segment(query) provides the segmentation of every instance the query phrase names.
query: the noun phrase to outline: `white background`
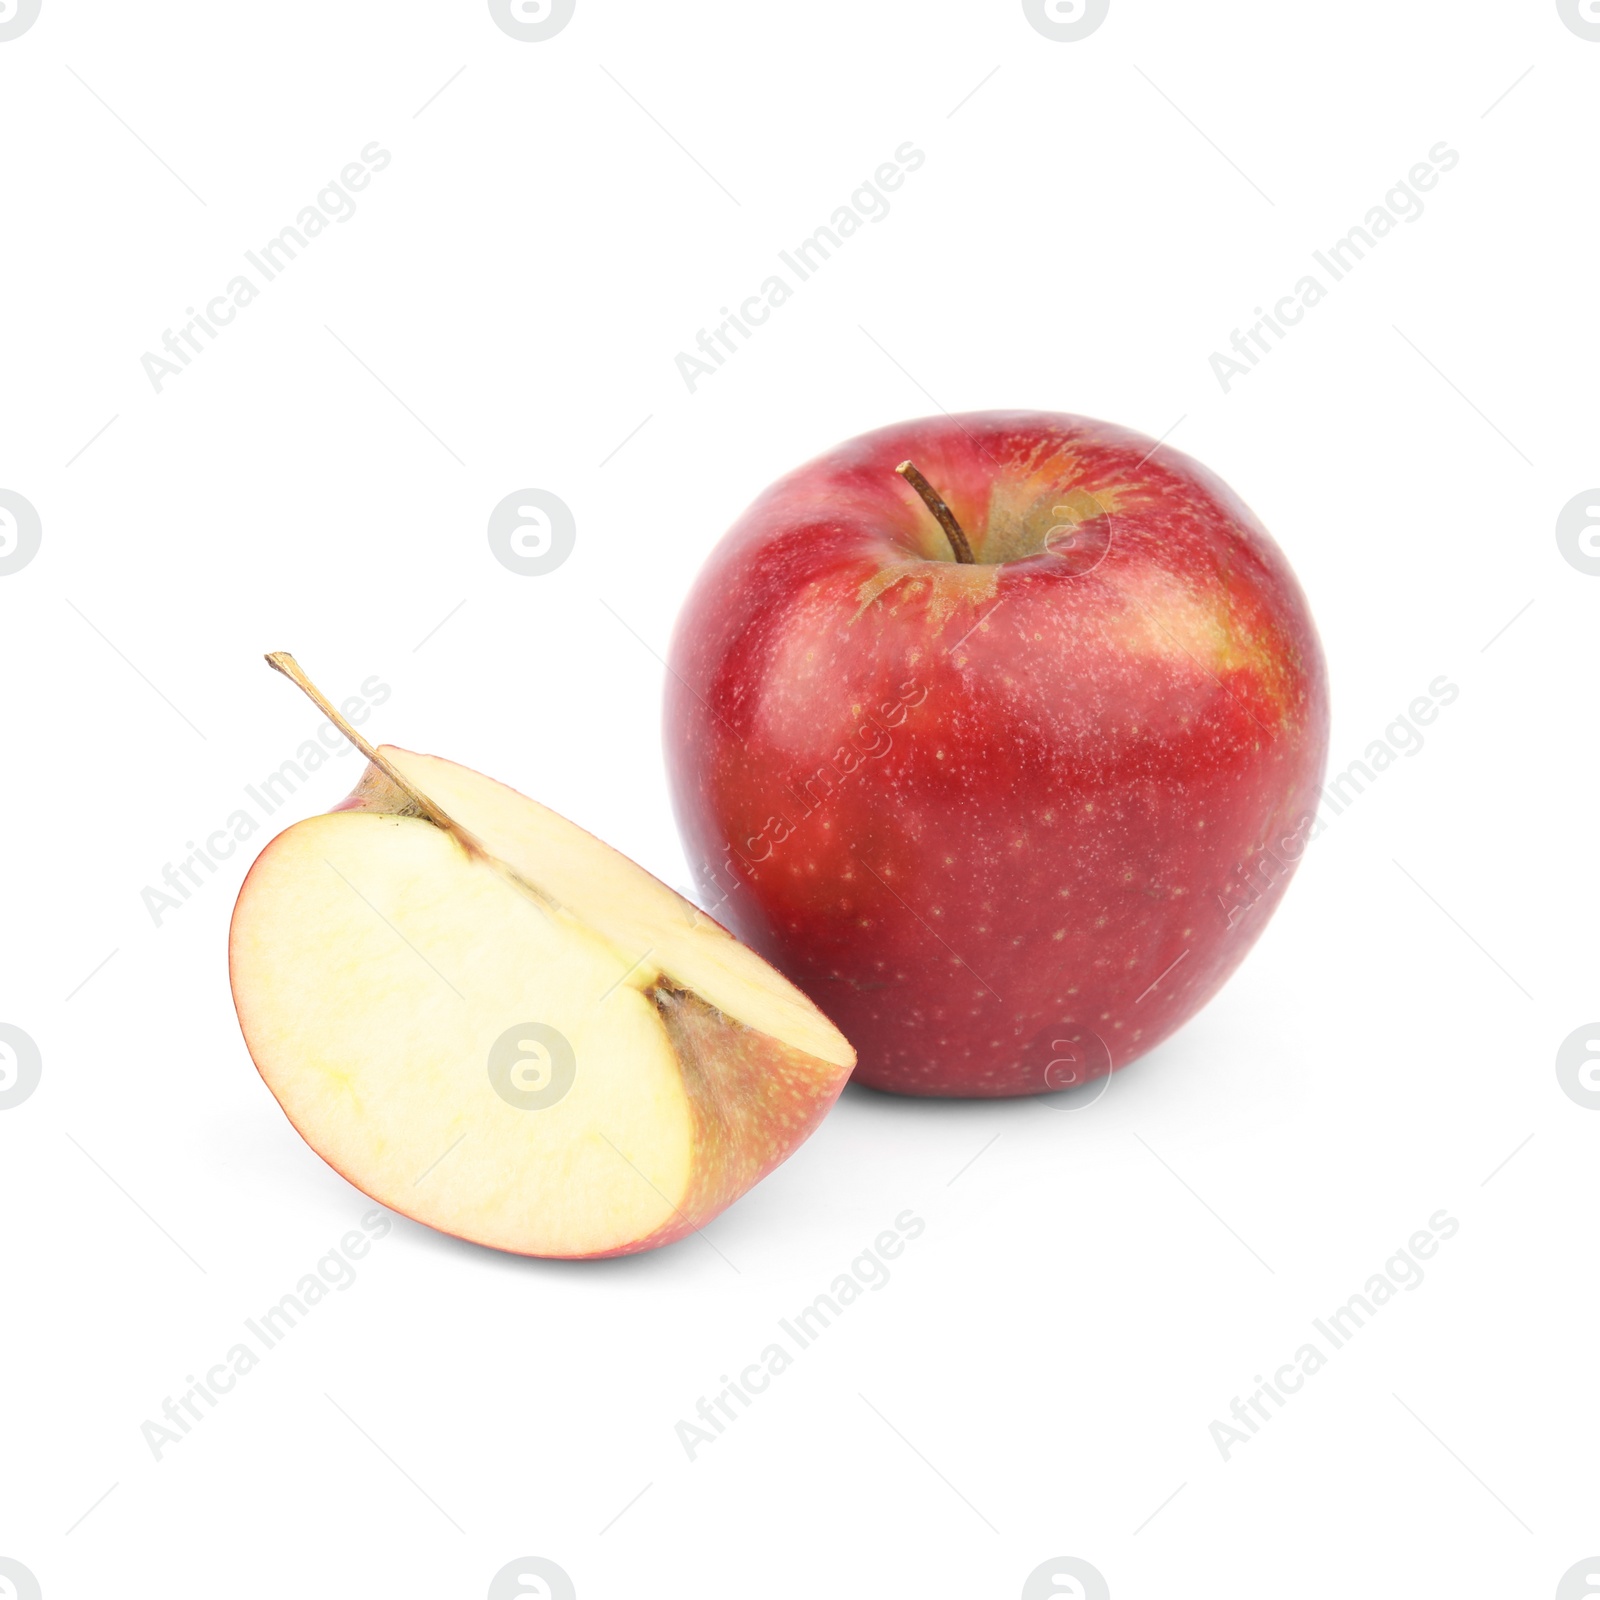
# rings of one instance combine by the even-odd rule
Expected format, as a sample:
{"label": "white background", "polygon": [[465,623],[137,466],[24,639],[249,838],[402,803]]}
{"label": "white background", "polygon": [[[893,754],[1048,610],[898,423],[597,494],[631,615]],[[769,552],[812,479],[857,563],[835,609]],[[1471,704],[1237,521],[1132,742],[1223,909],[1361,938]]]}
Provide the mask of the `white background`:
{"label": "white background", "polygon": [[[0,586],[6,765],[0,1017],[40,1046],[41,1086],[1,1119],[0,1554],[26,1564],[47,1596],[478,1596],[515,1556],[558,1561],[583,1597],[1015,1596],[1047,1557],[1092,1561],[1116,1596],[1554,1595],[1562,1573],[1597,1550],[1595,1179],[1600,1120],[1557,1085],[1556,1047],[1595,1015],[1594,642],[1600,583],[1560,557],[1556,514],[1596,481],[1594,111],[1600,56],[1549,4],[1120,0],[1092,38],[1052,43],[1008,0],[990,4],[587,0],[556,39],[517,43],[476,5],[45,4],[37,24],[0,48],[0,483],[39,509],[42,551]],[[377,673],[393,693],[366,731],[510,781],[685,885],[659,754],[660,661],[680,599],[716,538],[770,479],[847,436],[906,416],[998,406],[1078,411],[1163,435],[1225,476],[1276,535],[1308,591],[1332,667],[1334,770],[1347,766],[1441,673],[1460,697],[1315,843],[1270,930],[1219,999],[1090,1107],[904,1102],[850,1090],[813,1140],[697,1240],[598,1266],[521,1261],[401,1221],[331,1297],[159,1463],[139,1431],[370,1208],[297,1139],[251,1068],[229,1002],[224,937],[237,882],[271,830],[339,799],[359,762],[335,760],[159,928],[140,897],[315,730],[315,713],[259,657],[286,648],[337,698]],[[673,1428],[908,1207],[927,1223],[895,1268],[692,1464]],[[908,139],[926,165],[694,395],[673,361]],[[373,139],[390,167],[160,395],[139,362]],[[1461,1231],[1260,1434],[1225,1463],[1207,1431],[1443,1207]],[[1228,395],[1207,362],[1444,139],[1460,165]],[[531,485],[574,509],[576,553],[550,576],[514,576],[489,551],[490,508]]]}

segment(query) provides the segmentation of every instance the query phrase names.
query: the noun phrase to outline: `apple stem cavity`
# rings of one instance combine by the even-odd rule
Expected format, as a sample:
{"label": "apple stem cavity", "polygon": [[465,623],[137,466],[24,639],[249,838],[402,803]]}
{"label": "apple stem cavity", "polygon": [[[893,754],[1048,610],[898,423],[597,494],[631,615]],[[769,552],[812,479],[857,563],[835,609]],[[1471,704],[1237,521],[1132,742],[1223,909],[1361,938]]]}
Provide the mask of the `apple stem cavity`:
{"label": "apple stem cavity", "polygon": [[899,464],[895,469],[916,491],[944,532],[957,562],[964,564],[976,564],[976,558],[965,533],[944,499],[915,465],[908,460]]}
{"label": "apple stem cavity", "polygon": [[428,820],[453,835],[472,853],[481,853],[481,848],[467,831],[454,821],[438,806],[412,784],[358,732],[321,692],[288,652],[272,652],[265,655],[267,664],[286,677],[302,690],[344,737],[375,767],[415,804]]}

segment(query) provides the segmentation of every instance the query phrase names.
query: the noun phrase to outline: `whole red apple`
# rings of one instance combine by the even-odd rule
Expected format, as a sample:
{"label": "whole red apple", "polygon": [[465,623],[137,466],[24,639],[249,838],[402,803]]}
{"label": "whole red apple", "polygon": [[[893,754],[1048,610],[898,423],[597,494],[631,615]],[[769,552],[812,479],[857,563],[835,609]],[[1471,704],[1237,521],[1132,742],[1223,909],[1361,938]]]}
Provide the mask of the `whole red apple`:
{"label": "whole red apple", "polygon": [[673,638],[664,717],[668,765],[679,824],[708,907],[811,996],[856,1046],[859,1082],[908,1094],[998,1097],[1065,1089],[1125,1065],[1172,1033],[1215,993],[1260,934],[1309,836],[1326,755],[1328,711],[1325,663],[1305,598],[1282,554],[1242,501],[1198,463],[1123,428],[1065,414],[990,412],[911,421],[850,441],[783,478],[755,502],[717,547],[691,593]]}

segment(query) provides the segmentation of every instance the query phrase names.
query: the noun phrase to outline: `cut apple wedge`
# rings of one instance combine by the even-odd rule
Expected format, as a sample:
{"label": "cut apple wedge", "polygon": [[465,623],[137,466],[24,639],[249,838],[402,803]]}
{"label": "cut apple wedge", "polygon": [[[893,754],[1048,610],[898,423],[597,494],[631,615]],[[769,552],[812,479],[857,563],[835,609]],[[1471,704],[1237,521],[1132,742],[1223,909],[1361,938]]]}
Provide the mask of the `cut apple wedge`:
{"label": "cut apple wedge", "polygon": [[371,763],[352,795],[331,813],[296,823],[264,848],[241,888],[230,931],[230,974],[239,1023],[256,1067],[297,1131],[320,1156],[370,1197],[441,1231],[503,1250],[547,1257],[603,1257],[659,1247],[701,1227],[796,1150],[836,1100],[856,1060],[848,1041],[800,991],[696,907],[592,835],[513,789],[444,759],[366,744],[284,653],[266,659],[299,685]]}

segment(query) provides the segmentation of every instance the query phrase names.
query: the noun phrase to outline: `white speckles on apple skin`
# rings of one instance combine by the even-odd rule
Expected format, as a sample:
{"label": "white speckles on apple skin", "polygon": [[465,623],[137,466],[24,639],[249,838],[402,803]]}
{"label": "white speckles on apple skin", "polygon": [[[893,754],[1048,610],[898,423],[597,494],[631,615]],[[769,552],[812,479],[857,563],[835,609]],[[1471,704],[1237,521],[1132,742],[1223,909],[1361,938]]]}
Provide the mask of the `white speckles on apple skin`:
{"label": "white speckles on apple skin", "polygon": [[[992,414],[912,423],[855,441],[775,485],[720,544],[689,600],[672,645],[665,737],[679,826],[725,921],[810,993],[858,1049],[858,1081],[907,1093],[995,1096],[1046,1092],[1053,1037],[1087,1026],[1106,1043],[1105,1071],[1151,1049],[1197,1010],[1243,958],[1289,880],[1281,874],[1239,919],[1218,905],[1241,867],[1313,805],[1326,754],[1327,692],[1321,653],[1305,602],[1282,556],[1237,498],[1199,465],[1117,428],[1059,416]],[[1107,552],[1091,572],[1075,575],[1045,554],[984,568],[990,582],[955,591],[978,575],[937,560],[859,603],[874,574],[927,553],[893,466],[910,456],[942,491],[980,552],[997,476],[1011,505],[1041,503],[1070,486],[1119,485]],[[818,772],[871,708],[896,704],[912,679],[919,698],[826,794],[795,795],[792,774]],[[781,843],[762,833],[769,817],[783,818]]]}

